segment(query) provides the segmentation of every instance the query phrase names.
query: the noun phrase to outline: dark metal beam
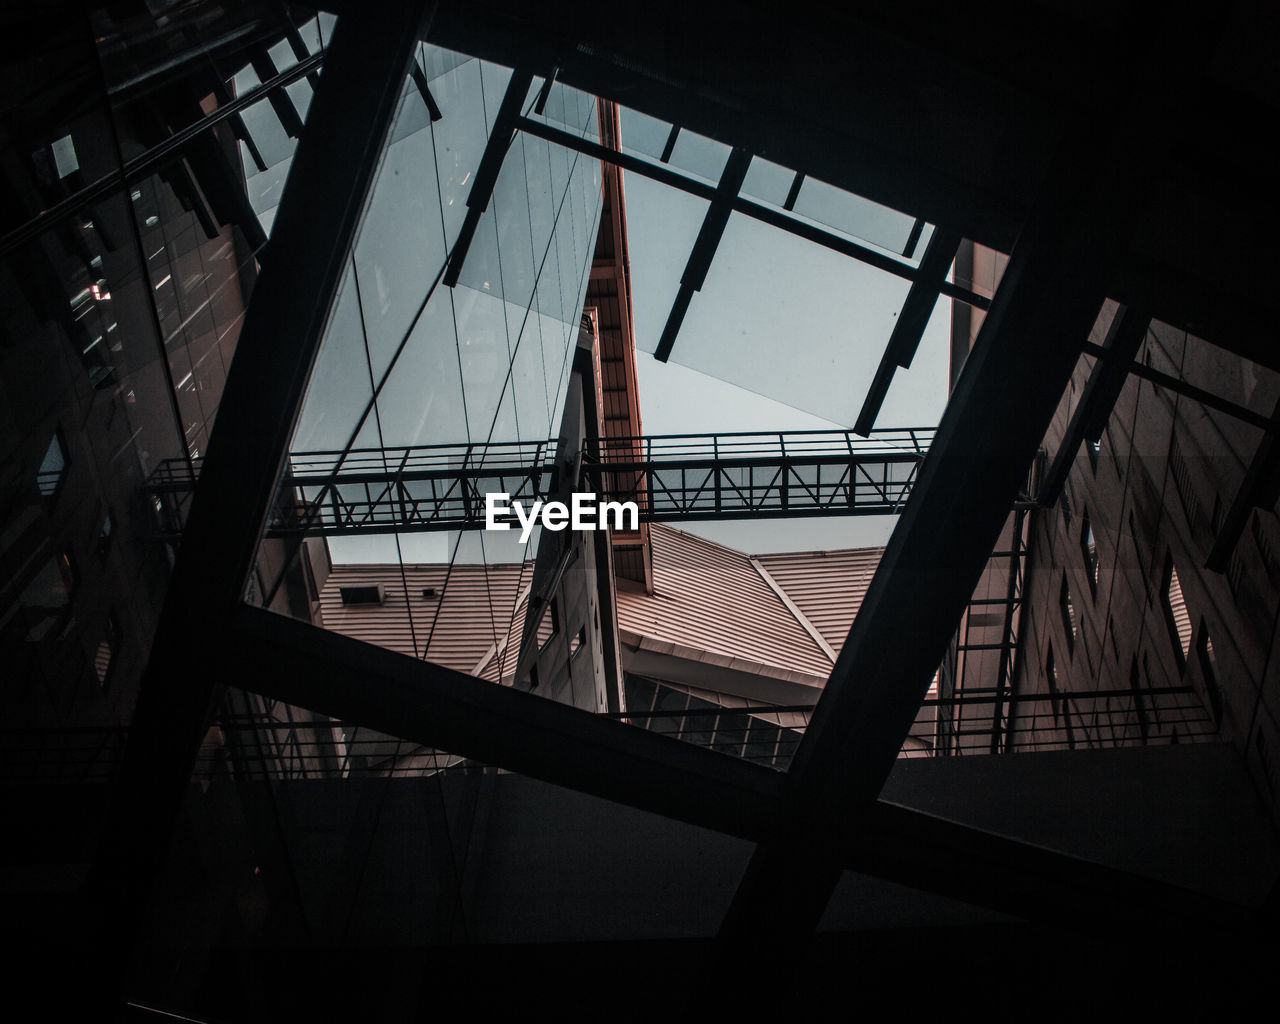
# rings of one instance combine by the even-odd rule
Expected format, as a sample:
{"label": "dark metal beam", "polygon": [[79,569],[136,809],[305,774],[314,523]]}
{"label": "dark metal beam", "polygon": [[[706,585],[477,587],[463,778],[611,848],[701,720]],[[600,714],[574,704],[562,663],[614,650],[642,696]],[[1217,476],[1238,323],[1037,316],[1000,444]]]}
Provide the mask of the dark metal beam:
{"label": "dark metal beam", "polygon": [[841,868],[826,852],[830,823],[874,801],[892,767],[964,607],[974,589],[1068,380],[1103,298],[1110,260],[1127,231],[1118,189],[1083,162],[1080,154],[1098,152],[1080,125],[1081,137],[1064,139],[1064,158],[1015,248],[998,293],[958,381],[912,496],[887,548],[791,768],[794,815],[783,832],[757,850],[721,931],[726,938],[746,940],[766,935],[783,942],[810,932],[816,925]]}
{"label": "dark metal beam", "polygon": [[1215,12],[1176,13],[1163,20],[1132,20],[1123,55],[1125,74],[1108,97],[1114,113],[1105,120],[1081,115],[1061,125],[1053,158],[989,311],[957,382],[910,502],[882,558],[793,763],[791,818],[774,840],[757,848],[721,929],[726,948],[760,957],[805,937],[815,928],[841,870],[826,850],[832,824],[855,816],[877,798],[993,546],[1060,400],[1116,270],[1140,228],[1152,145],[1177,135],[1184,95],[1167,84],[1169,59],[1202,62],[1221,31],[1225,14]]}
{"label": "dark metal beam", "polygon": [[[716,194],[715,187],[676,170],[578,136],[557,127],[527,118],[519,118],[517,129],[533,136],[610,164],[710,202]],[[785,203],[782,210],[759,203],[742,194],[732,200],[733,210],[857,260],[877,269],[906,280],[915,280],[919,272],[917,267],[791,215]],[[942,294],[985,311],[991,303],[987,298],[953,283],[944,281],[937,290]]]}
{"label": "dark metal beam", "polygon": [[1043,479],[1036,499],[1046,507],[1055,503],[1075,460],[1079,447],[1083,440],[1098,441],[1125,382],[1128,368],[1134,361],[1145,338],[1151,318],[1149,314],[1134,307],[1121,307],[1116,313],[1103,344],[1102,353],[1093,367],[1070,419],[1053,461]]}
{"label": "dark metal beam", "polygon": [[544,115],[546,104],[549,99],[550,93],[555,82],[557,71],[558,69],[552,68],[551,72],[546,75],[536,97],[533,109],[533,112],[540,117]]}
{"label": "dark metal beam", "polygon": [[[998,118],[1026,116],[1026,92],[999,92],[991,86],[992,67],[1006,71],[1009,61],[973,61],[974,46],[990,48],[990,25],[974,39],[972,19],[957,19],[964,32],[948,34],[952,52],[942,59],[913,48],[908,38],[924,27],[918,18],[903,36],[867,19],[852,23],[848,12],[806,10],[805,15],[769,19],[766,32],[757,18],[725,17],[711,8],[672,0],[621,10],[616,18],[602,19],[584,1],[547,7],[510,0],[445,3],[432,42],[511,66],[524,59],[541,66],[559,65],[561,81],[730,145],[742,147],[893,208],[921,214],[927,221],[958,223],[969,237],[1007,252],[1032,190],[1023,186],[1043,171],[1044,144],[1061,116],[1056,102],[1044,98],[1018,137],[1022,145],[1011,161],[984,161],[982,175],[973,175],[976,125],[959,120],[940,133],[937,119],[925,113],[932,96],[945,96],[953,109],[999,111]],[[761,72],[777,65],[779,53],[802,55],[803,72],[788,76]],[[910,74],[913,89],[885,92],[884,83],[897,80]],[[1091,62],[1107,51],[1094,34]],[[976,135],[985,139],[990,121]]]}
{"label": "dark metal beam", "polygon": [[896,369],[910,366],[938,300],[939,294],[962,238],[957,230],[938,225],[934,230],[913,283],[905,299],[868,392],[853,428],[855,433],[866,437],[873,428]]}
{"label": "dark metal beam", "polygon": [[767,831],[781,807],[784,780],[780,773],[700,747],[394,652],[247,605],[237,613],[227,666],[240,686],[269,697],[553,783],[741,837],[756,838]]}
{"label": "dark metal beam", "polygon": [[430,121],[434,123],[439,121],[443,118],[443,114],[430,90],[427,77],[416,57],[411,64],[411,73],[416,87],[428,111]]}
{"label": "dark metal beam", "polygon": [[669,162],[678,138],[680,130],[680,124],[673,124],[669,132],[659,159],[662,164],[666,164]]}
{"label": "dark metal beam", "polygon": [[[561,81],[728,144],[741,146],[849,191],[933,222],[955,224],[973,241],[1007,253],[1045,175],[1060,125],[1080,113],[1098,123],[1115,115],[1111,92],[1132,82],[1132,41],[1150,35],[1155,21],[1134,28],[1142,9],[1128,5],[1105,23],[1066,9],[1051,21],[1028,18],[1025,5],[1007,4],[979,25],[960,8],[937,7],[922,19],[915,5],[882,6],[873,19],[830,7],[768,22],[767,33],[752,19],[727,19],[679,0],[647,4],[604,23],[585,1],[541,6],[518,0],[444,0],[433,42],[512,66],[518,61],[561,67]],[[1256,125],[1269,122],[1266,104],[1211,78],[1193,75],[1165,83],[1184,116],[1153,136],[1161,157],[1160,179],[1185,180],[1185,204],[1138,196],[1152,225],[1171,228],[1128,252],[1106,292],[1278,370],[1273,254],[1265,232],[1250,229],[1275,209],[1275,193],[1265,181]],[[802,74],[761,74],[761,69],[778,67],[779,54],[799,55]],[[1213,180],[1201,182],[1190,171],[1205,161],[1218,170]],[[884,83],[908,79],[911,90],[885,90]],[[1230,261],[1207,255],[1232,252]]]}
{"label": "dark metal beam", "polygon": [[154,640],[97,865],[95,888],[113,925],[123,922],[126,934],[119,947],[123,957],[152,879],[160,869],[220,683],[213,664],[227,642],[230,618],[239,605],[311,369],[383,151],[414,48],[424,26],[424,4],[408,2],[373,15],[354,12],[339,21],[274,226],[273,246],[280,257],[262,271],[250,302]]}
{"label": "dark metal beam", "polygon": [[[1272,425],[1269,417],[1239,405],[1181,379],[1157,370],[1141,362],[1131,362],[1124,368],[1127,373],[1148,381],[1158,387],[1187,397],[1204,405],[1265,431],[1270,430]],[[1083,347],[1084,352],[1103,358],[1107,358],[1107,352],[1102,346],[1087,342]]]}
{"label": "dark metal beam", "polygon": [[715,195],[715,187],[700,180],[690,177],[663,164],[654,164],[647,160],[601,144],[589,138],[583,138],[553,125],[521,116],[517,123],[517,129],[533,136],[635,173],[649,177],[658,182],[710,201]]}
{"label": "dark metal beam", "polygon": [[680,287],[654,352],[654,358],[663,362],[667,361],[694,293],[700,290],[728,221],[751,160],[751,153],[736,147],[729,156],[680,280]]}
{"label": "dark metal beam", "polygon": [[[785,778],[771,769],[397,653],[247,605],[238,611],[224,665],[244,688],[261,695],[590,794],[747,839],[769,838],[785,818]],[[876,800],[859,815],[832,829],[832,851],[842,867],[1034,920],[1089,923],[1161,920],[1183,929],[1206,925],[1230,925],[1248,920],[1233,907],[1177,887]]]}
{"label": "dark metal beam", "polygon": [[457,285],[461,271],[481,217],[487,208],[519,120],[521,105],[527,96],[532,79],[532,71],[516,69],[512,74],[495,118],[494,124],[466,201],[467,211],[445,269],[443,283],[451,289]]}
{"label": "dark metal beam", "polygon": [[[303,122],[290,94],[285,90],[277,88],[268,92],[267,99],[283,129],[290,138],[299,138],[303,129]],[[265,47],[259,46],[250,51],[250,64],[261,82],[274,79],[279,73]]]}
{"label": "dark metal beam", "polygon": [[913,225],[902,251],[904,257],[910,259],[914,257],[914,253],[924,229],[925,223],[922,218],[917,217]]}
{"label": "dark metal beam", "polygon": [[794,177],[784,201],[783,205],[783,209],[789,212],[793,210],[806,175],[801,171],[797,171]]}

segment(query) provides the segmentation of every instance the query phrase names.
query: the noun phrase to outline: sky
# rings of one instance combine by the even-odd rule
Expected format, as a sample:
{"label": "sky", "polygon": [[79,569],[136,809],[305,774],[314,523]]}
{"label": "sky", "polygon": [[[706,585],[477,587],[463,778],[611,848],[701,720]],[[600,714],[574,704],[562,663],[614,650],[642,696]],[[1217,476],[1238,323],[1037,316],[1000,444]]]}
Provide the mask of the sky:
{"label": "sky", "polygon": [[[706,206],[639,175],[624,174],[642,422],[646,434],[848,429],[856,415],[886,343],[906,286],[847,257],[770,227],[730,223],[702,291],[696,293],[667,364],[651,357]],[[683,528],[750,553],[885,545],[897,517],[880,516],[679,524]],[[936,426],[947,398],[950,302],[943,298],[932,317],[910,370],[898,370],[877,422],[885,427]],[[739,384],[788,399],[780,402]]]}

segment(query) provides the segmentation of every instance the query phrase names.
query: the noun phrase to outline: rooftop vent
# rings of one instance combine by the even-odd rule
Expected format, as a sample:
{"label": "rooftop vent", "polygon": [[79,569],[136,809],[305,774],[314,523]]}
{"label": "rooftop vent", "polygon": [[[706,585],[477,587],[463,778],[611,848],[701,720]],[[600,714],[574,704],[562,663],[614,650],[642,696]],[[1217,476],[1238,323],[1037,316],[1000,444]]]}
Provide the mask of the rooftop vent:
{"label": "rooftop vent", "polygon": [[344,605],[379,605],[385,602],[385,588],[382,583],[370,585],[339,587],[341,600]]}

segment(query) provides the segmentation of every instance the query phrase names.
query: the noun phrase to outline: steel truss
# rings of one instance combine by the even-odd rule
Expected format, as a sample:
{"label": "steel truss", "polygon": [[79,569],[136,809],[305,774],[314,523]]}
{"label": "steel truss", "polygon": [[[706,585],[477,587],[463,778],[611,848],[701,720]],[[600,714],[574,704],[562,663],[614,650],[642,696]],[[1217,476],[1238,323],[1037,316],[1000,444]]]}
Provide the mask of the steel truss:
{"label": "steel truss", "polygon": [[[934,432],[932,428],[875,431],[868,439],[848,432],[748,433],[589,439],[577,489],[594,492],[600,501],[635,501],[645,522],[761,517],[893,514],[905,505]],[[557,491],[556,441],[546,441],[301,453],[290,456],[279,497],[268,521],[269,536],[442,531],[485,527],[487,493],[504,493],[524,504],[551,498]],[[179,535],[192,480],[185,460],[167,460],[147,484],[165,535]]]}

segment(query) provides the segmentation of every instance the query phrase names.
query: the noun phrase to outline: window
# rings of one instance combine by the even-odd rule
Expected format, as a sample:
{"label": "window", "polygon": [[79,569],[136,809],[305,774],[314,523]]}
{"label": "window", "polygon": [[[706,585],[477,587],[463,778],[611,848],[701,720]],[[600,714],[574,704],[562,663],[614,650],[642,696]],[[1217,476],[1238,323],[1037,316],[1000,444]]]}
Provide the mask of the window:
{"label": "window", "polygon": [[1118,666],[1121,659],[1115,625],[1113,616],[1108,616],[1108,631],[1114,659]]}
{"label": "window", "polygon": [[560,634],[560,618],[557,600],[553,597],[548,606],[550,625],[550,631],[540,643],[539,652],[545,651],[550,644]]}
{"label": "window", "polygon": [[59,179],[65,179],[76,173],[80,167],[72,136],[68,134],[50,143],[50,149],[54,162],[55,169]]}
{"label": "window", "polygon": [[99,641],[94,655],[93,664],[100,686],[104,690],[108,687],[115,664],[116,655],[119,644],[119,629],[115,614],[108,615],[106,633]]}
{"label": "window", "polygon": [[55,498],[65,479],[68,466],[68,458],[60,430],[55,432],[43,458],[37,476],[37,486],[42,495],[51,499]]}
{"label": "window", "polygon": [[386,595],[384,585],[379,583],[374,585],[340,587],[339,591],[342,603],[346,605],[380,605],[384,603]]}
{"label": "window", "polygon": [[574,636],[570,638],[569,655],[570,659],[574,658],[579,651],[586,646],[586,629],[583,625]]}
{"label": "window", "polygon": [[1076,615],[1065,573],[1063,574],[1060,588],[1059,601],[1064,631],[1068,642],[1069,651],[1074,649],[1074,643],[1077,632],[1077,624]]}
{"label": "window", "polygon": [[1166,621],[1180,665],[1184,665],[1189,657],[1192,631],[1189,614],[1177,572],[1170,553],[1166,558],[1162,592]]}
{"label": "window", "polygon": [[1080,539],[1080,545],[1086,572],[1086,576],[1090,585],[1091,592],[1095,597],[1099,580],[1099,562],[1095,537],[1088,514],[1087,509],[1082,516]]}
{"label": "window", "polygon": [[1201,517],[1200,505],[1194,489],[1190,467],[1176,436],[1171,441],[1169,460],[1171,472],[1180,503],[1192,532],[1198,530]]}
{"label": "window", "polygon": [[1198,659],[1207,695],[1208,695],[1215,723],[1220,724],[1222,719],[1223,705],[1221,687],[1218,675],[1214,645],[1203,616],[1199,622],[1198,638],[1196,646]]}

